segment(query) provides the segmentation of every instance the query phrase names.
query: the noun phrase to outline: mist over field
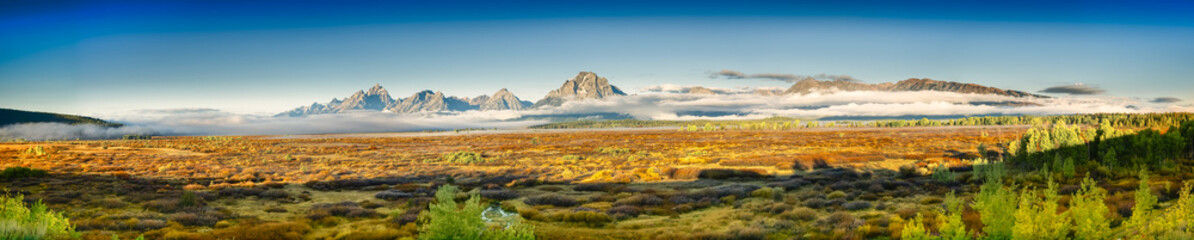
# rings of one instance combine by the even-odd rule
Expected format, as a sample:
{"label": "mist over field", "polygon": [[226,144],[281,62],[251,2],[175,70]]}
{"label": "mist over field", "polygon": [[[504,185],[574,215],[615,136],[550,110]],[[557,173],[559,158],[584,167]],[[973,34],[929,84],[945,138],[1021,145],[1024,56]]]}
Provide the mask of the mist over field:
{"label": "mist over field", "polygon": [[[549,122],[545,118],[549,116],[571,116],[578,119],[600,115],[616,115],[643,120],[731,120],[758,119],[776,116],[803,118],[824,118],[928,116],[1039,115],[1082,114],[1087,113],[1137,113],[1194,111],[1190,106],[1139,99],[1110,97],[1069,97],[1030,99],[1003,96],[930,91],[912,92],[858,92],[813,93],[807,95],[767,96],[748,94],[696,95],[659,90],[611,99],[570,101],[560,106],[529,110],[402,113],[368,111],[289,117],[231,113],[214,109],[174,109],[142,110],[109,117],[128,126],[110,128],[88,125],[48,124],[42,123],[7,126],[0,129],[0,138],[34,140],[67,139],[104,139],[119,138],[124,135],[264,135],[393,132],[474,128],[497,129],[521,128]],[[998,106],[985,103],[1026,102],[1036,103],[1028,106]]]}

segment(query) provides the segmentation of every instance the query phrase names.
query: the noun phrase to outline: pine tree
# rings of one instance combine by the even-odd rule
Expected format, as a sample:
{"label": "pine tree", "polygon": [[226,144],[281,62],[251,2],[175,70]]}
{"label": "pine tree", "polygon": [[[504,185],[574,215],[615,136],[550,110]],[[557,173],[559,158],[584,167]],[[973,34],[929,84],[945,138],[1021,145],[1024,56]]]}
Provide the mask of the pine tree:
{"label": "pine tree", "polygon": [[1105,190],[1097,186],[1096,182],[1088,176],[1082,181],[1079,191],[1072,196],[1070,203],[1070,211],[1075,223],[1075,236],[1079,239],[1100,240],[1109,238],[1111,233],[1109,214],[1110,210],[1104,203],[1107,194]]}
{"label": "pine tree", "polygon": [[939,237],[944,240],[962,240],[969,239],[969,234],[962,220],[962,209],[963,204],[961,200],[955,196],[954,192],[950,191],[946,196],[943,208],[939,209],[940,215],[945,216],[939,230]]}
{"label": "pine tree", "polygon": [[1139,177],[1140,179],[1138,189],[1135,194],[1135,204],[1132,209],[1132,216],[1123,224],[1130,229],[1140,229],[1146,227],[1153,218],[1155,212],[1153,209],[1156,205],[1158,200],[1156,196],[1152,195],[1150,186],[1149,185],[1149,177],[1147,171],[1142,169],[1139,173]]}
{"label": "pine tree", "polygon": [[[1001,180],[996,179],[988,179],[980,188],[980,192],[976,197],[976,201],[974,207],[980,214],[980,218],[985,226],[982,229],[986,235],[986,239],[1011,239],[1013,226],[1015,225],[1015,216],[1009,213],[1015,212],[1017,196],[1015,192],[1009,188],[1004,187]],[[1013,184],[1012,188],[1016,188]]]}

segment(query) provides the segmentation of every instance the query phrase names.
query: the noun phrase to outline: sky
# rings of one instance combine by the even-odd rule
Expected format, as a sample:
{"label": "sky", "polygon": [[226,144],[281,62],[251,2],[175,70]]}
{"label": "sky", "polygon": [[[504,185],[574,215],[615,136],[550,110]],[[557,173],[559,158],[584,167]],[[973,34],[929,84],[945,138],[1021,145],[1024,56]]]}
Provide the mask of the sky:
{"label": "sky", "polygon": [[730,79],[709,77],[720,70],[760,73],[848,75],[867,83],[890,82],[916,77],[973,83],[1032,92],[1081,84],[1097,96],[1152,99],[1166,96],[1194,102],[1194,7],[1189,1],[721,1],[475,1],[188,1],[17,1],[0,1],[0,107],[99,116],[150,109],[208,108],[240,114],[273,114],[316,102],[326,102],[381,83],[397,99],[427,88],[458,96],[476,96],[507,88],[524,100],[536,101],[580,71],[593,71],[629,92],[661,84],[694,85],[713,87],[787,87],[792,83],[762,79]]}

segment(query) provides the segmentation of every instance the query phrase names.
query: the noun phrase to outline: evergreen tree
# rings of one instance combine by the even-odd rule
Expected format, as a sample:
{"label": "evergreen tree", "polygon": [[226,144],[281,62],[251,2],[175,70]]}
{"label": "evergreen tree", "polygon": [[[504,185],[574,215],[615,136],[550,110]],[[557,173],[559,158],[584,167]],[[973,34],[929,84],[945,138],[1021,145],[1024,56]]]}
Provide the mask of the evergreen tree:
{"label": "evergreen tree", "polygon": [[1104,202],[1107,194],[1105,190],[1097,186],[1096,182],[1088,176],[1082,181],[1079,191],[1072,196],[1070,203],[1070,213],[1074,220],[1075,225],[1074,229],[1076,237],[1080,239],[1099,240],[1110,238],[1111,231],[1109,215],[1110,211]]}

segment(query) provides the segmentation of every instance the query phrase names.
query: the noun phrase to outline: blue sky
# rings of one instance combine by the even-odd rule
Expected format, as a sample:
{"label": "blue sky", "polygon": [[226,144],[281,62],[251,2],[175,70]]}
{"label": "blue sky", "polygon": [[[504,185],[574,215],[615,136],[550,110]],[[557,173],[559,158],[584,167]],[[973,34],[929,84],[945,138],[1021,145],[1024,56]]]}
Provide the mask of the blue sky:
{"label": "blue sky", "polygon": [[994,4],[969,1],[815,1],[806,2],[596,1],[498,1],[476,2],[447,1],[359,2],[348,4],[312,1],[83,1],[79,2],[7,1],[0,4],[0,107],[94,115],[139,109],[213,108],[240,113],[275,113],[316,101],[323,102],[381,83],[397,98],[425,89],[441,90],[450,95],[474,96],[508,88],[524,100],[536,100],[579,71],[594,71],[627,91],[658,84],[700,85],[717,87],[790,85],[778,81],[710,79],[710,72],[727,69],[750,73],[845,74],[873,83],[920,77],[974,83],[1033,92],[1052,86],[1081,83],[1105,89],[1109,96],[1150,98],[1173,97],[1194,101],[1194,6],[1185,1],[1000,1]]}

